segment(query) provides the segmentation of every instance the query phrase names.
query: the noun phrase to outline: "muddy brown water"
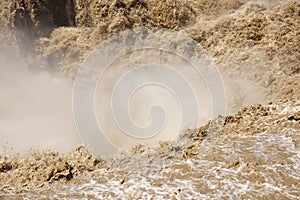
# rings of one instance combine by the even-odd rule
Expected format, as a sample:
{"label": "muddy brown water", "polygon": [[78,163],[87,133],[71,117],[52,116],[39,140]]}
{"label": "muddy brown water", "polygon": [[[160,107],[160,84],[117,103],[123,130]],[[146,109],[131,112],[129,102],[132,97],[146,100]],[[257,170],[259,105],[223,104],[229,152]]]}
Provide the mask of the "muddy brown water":
{"label": "muddy brown water", "polygon": [[[295,146],[295,142],[300,142],[299,131],[291,130],[287,129],[280,133],[272,134],[261,133],[253,136],[245,135],[241,135],[229,137],[224,140],[206,141],[200,146],[201,150],[198,159],[173,160],[172,158],[166,159],[154,158],[150,153],[147,159],[143,156],[132,156],[109,169],[103,169],[92,172],[83,177],[80,184],[67,184],[60,186],[49,186],[42,189],[31,191],[16,197],[32,199],[107,199],[299,199],[300,191],[300,155],[299,146]],[[15,196],[5,196],[1,199],[9,199]]]}
{"label": "muddy brown water", "polygon": [[[177,141],[161,143],[158,148],[148,148],[142,145],[138,145],[129,152],[121,152],[118,156],[102,158],[96,162],[84,147],[79,147],[73,155],[68,155],[65,162],[59,163],[63,158],[58,159],[57,169],[50,179],[44,180],[39,172],[37,163],[22,163],[16,160],[10,161],[12,169],[2,169],[0,176],[1,180],[13,179],[17,176],[28,176],[29,180],[25,180],[21,183],[11,182],[12,185],[7,185],[1,181],[0,186],[6,194],[0,198],[5,199],[20,199],[24,198],[31,199],[299,199],[300,189],[300,120],[299,116],[300,108],[300,101],[293,104],[285,103],[266,106],[257,105],[246,108],[236,115],[225,117],[221,116],[199,129],[186,130]],[[263,132],[258,129],[256,133],[249,131],[230,134],[226,128],[238,123],[242,126],[251,122],[262,128]],[[42,154],[45,162],[59,156],[51,154]],[[73,166],[65,171],[59,169],[61,164]],[[53,164],[39,171],[46,174]],[[244,117],[242,121],[238,118],[242,112]],[[31,157],[37,158],[39,154],[32,154]],[[19,195],[8,195],[15,192],[20,193]],[[30,173],[29,168],[35,168]],[[252,113],[258,113],[255,117]],[[261,113],[262,117],[257,117]],[[259,122],[263,118],[263,123]]]}
{"label": "muddy brown water", "polygon": [[[180,6],[170,1],[123,1],[89,1],[75,0],[76,6],[69,9],[72,1],[67,1],[69,12],[64,17],[70,21],[64,25],[73,27],[62,27],[55,29],[53,15],[57,12],[51,4],[43,7],[40,1],[2,0],[0,4],[0,35],[1,43],[16,47],[18,53],[12,52],[13,58],[21,51],[22,56],[30,54],[33,49],[37,50],[36,60],[29,56],[34,65],[40,62],[47,67],[61,71],[73,77],[82,61],[96,45],[111,34],[129,27],[145,25],[184,31],[206,49],[224,74],[233,99],[232,112],[236,114],[218,118],[198,129],[185,131],[175,142],[161,142],[158,148],[148,148],[142,145],[133,147],[131,152],[124,151],[117,156],[96,158],[84,147],[79,147],[68,153],[55,152],[56,147],[48,151],[33,151],[17,156],[0,155],[0,200],[5,199],[300,199],[300,130],[299,77],[300,5],[298,0],[288,1],[249,1],[245,0],[197,1],[186,1]],[[262,105],[246,106],[262,100],[260,93],[264,94],[266,99],[277,103],[267,105]],[[52,26],[41,31],[41,22],[45,23],[45,19],[50,20]],[[17,37],[13,35],[15,28],[25,28]],[[26,34],[32,34],[39,38],[24,39]],[[9,53],[8,48],[1,48],[1,55]],[[19,40],[25,40],[27,44],[18,45]],[[175,12],[162,12],[171,8]],[[24,75],[17,72],[19,78]],[[249,87],[254,82],[255,88]],[[8,27],[13,30],[4,31]],[[39,81],[44,82],[45,78]]]}

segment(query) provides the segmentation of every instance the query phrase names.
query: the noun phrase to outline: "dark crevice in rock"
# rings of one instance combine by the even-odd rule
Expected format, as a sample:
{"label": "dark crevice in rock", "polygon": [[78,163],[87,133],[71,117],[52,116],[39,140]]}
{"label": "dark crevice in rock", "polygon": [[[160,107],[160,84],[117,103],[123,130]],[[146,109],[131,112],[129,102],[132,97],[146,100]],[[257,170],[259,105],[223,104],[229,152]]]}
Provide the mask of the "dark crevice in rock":
{"label": "dark crevice in rock", "polygon": [[30,54],[34,51],[35,42],[37,38],[44,37],[49,37],[53,30],[58,27],[64,26],[66,27],[75,26],[75,17],[76,13],[74,0],[14,0],[11,10],[15,11],[12,17],[12,25],[17,31],[17,40],[20,41],[20,48],[26,58]]}

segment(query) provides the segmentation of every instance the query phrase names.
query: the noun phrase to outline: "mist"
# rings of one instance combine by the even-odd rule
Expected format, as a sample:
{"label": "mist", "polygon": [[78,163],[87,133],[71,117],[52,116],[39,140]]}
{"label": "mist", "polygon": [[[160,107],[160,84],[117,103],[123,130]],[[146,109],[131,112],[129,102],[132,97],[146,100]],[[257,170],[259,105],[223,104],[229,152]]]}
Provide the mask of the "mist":
{"label": "mist", "polygon": [[[73,117],[72,104],[73,81],[61,73],[45,69],[41,69],[37,66],[29,67],[24,60],[2,47],[0,57],[0,89],[1,93],[0,102],[0,154],[6,151],[22,153],[31,150],[41,150],[48,149],[52,151],[67,152],[81,144],[75,125]],[[132,124],[142,127],[146,127],[151,124],[151,108],[156,105],[163,106],[166,112],[166,119],[163,131],[159,133],[157,137],[145,140],[138,140],[128,135],[143,134],[142,132],[135,133],[131,128],[126,136],[117,125],[111,109],[111,93],[117,80],[113,80],[118,74],[122,76],[128,68],[132,67],[129,63],[134,63],[134,59],[130,60],[117,62],[106,72],[107,76],[101,83],[96,93],[96,114],[102,125],[103,131],[107,138],[118,147],[130,147],[138,142],[156,145],[160,141],[171,140],[175,139],[182,129],[180,116],[181,112],[178,100],[160,87],[145,87],[140,91],[134,93],[131,100],[127,99],[129,104],[124,104],[123,98],[118,98],[115,104],[128,106]],[[257,84],[233,72],[230,76],[223,73],[224,88],[226,89],[227,114],[236,112],[243,107],[263,101],[263,92]],[[200,113],[199,120],[192,123],[190,128],[200,127],[213,117],[210,108],[212,103],[204,82],[195,78],[197,73],[190,70],[190,66],[185,66],[178,61],[170,59],[168,64],[172,64],[174,68],[183,73],[187,81],[197,87],[196,96],[198,100]],[[152,72],[152,76],[157,79],[164,80],[168,79],[168,83],[174,86],[178,94],[183,94],[182,98],[190,98],[185,94],[187,90],[179,80],[169,77],[170,73],[166,72],[162,74]],[[124,82],[119,91],[132,90],[135,78],[131,78]],[[136,77],[143,82],[148,79],[151,73],[146,70],[142,72],[136,71]],[[119,111],[118,119],[125,121],[127,115]],[[145,58],[154,58],[158,56],[143,56],[141,61],[145,62]],[[154,115],[154,119],[160,119],[160,115]],[[97,145],[102,144],[106,141],[98,141]],[[188,103],[187,110],[193,110]],[[126,123],[124,127],[131,125]],[[183,100],[189,102],[189,99]]]}
{"label": "mist", "polygon": [[[32,149],[49,149],[62,152],[69,151],[80,143],[74,126],[72,114],[72,82],[58,73],[42,70],[33,70],[23,61],[14,54],[2,53],[0,56],[0,89],[1,93],[0,102],[0,154],[5,151],[22,153]],[[2,49],[4,53],[6,49]]]}

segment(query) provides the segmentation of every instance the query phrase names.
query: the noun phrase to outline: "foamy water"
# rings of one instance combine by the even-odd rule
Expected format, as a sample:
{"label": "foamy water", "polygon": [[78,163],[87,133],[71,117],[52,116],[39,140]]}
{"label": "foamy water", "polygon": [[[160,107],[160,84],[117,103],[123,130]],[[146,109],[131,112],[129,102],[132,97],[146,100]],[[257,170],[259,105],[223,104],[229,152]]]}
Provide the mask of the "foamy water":
{"label": "foamy water", "polygon": [[29,199],[43,199],[47,198],[60,199],[64,198],[71,199],[188,199],[291,199],[299,199],[300,191],[300,150],[299,145],[300,141],[299,132],[292,129],[288,129],[276,134],[263,133],[252,135],[231,135],[223,139],[219,137],[207,139],[200,146],[201,150],[197,158],[179,159],[172,155],[164,159],[149,152],[145,154],[124,155],[124,159],[112,160],[110,169],[101,169],[86,176],[82,184],[65,185],[62,187],[56,187],[46,188],[42,190],[28,193],[23,196]]}
{"label": "foamy water", "polygon": [[[33,158],[22,166],[22,161],[5,163],[0,181],[2,189],[0,196],[0,200],[5,199],[300,199],[300,171],[299,102],[296,106],[287,106],[280,112],[265,118],[265,110],[241,112],[227,128],[224,135],[219,135],[219,130],[208,131],[213,134],[204,137],[204,141],[195,142],[196,149],[191,148],[192,156],[184,156],[185,150],[191,146],[184,141],[178,140],[175,145],[163,147],[159,150],[152,150],[134,154],[125,153],[116,158],[105,160],[109,168],[94,171],[87,167],[83,170],[73,170],[74,178],[69,181],[67,177],[57,178],[63,173],[72,171],[73,164],[81,164],[91,160],[80,157],[63,159],[57,154],[43,154],[40,160]],[[250,81],[243,76],[252,76],[251,81],[264,84],[267,90],[262,95],[269,92],[270,99],[276,101],[280,99],[299,99],[297,65],[298,45],[297,30],[299,5],[297,1],[276,1],[250,2],[244,6],[230,5],[230,1],[219,2],[198,13],[197,23],[190,26],[193,38],[199,39],[204,48],[213,56],[215,61],[231,72],[228,76],[240,85],[229,86],[234,91],[229,94],[238,95],[237,104],[242,98],[248,104],[256,103],[261,101],[259,93],[250,86]],[[67,88],[71,91],[70,83],[63,81],[52,85],[53,79],[47,74],[37,76],[20,69],[10,72],[6,66],[6,59],[1,59],[2,82],[7,79],[8,87],[2,87],[1,113],[2,144],[10,143],[13,147],[23,149],[42,146],[66,151],[79,142],[73,132],[72,114],[68,102],[69,96],[65,96]],[[78,57],[86,53],[83,49],[81,43],[91,46],[99,41],[93,39],[95,33],[91,35],[91,39],[86,39],[84,29],[71,27],[58,29],[49,40],[50,46],[41,46],[49,56],[57,54],[57,49],[71,49],[66,52],[79,52]],[[59,51],[63,58],[58,59],[67,65],[59,69],[67,69],[72,59]],[[213,14],[214,10],[221,10],[217,19],[209,20],[212,16],[206,16],[206,11]],[[24,134],[20,138],[11,132],[19,132],[30,134],[31,138]],[[46,116],[39,117],[42,109],[47,109],[42,113],[54,113]],[[227,7],[229,2],[229,9],[238,9],[224,12],[223,6]],[[190,137],[187,143],[202,139]],[[66,159],[68,163],[67,167],[63,166]],[[49,168],[45,167],[51,158]],[[240,110],[239,105],[232,110]],[[61,47],[61,41],[67,41]],[[14,54],[12,60],[18,60]],[[27,116],[25,122],[21,116]],[[261,132],[262,128],[270,132]],[[83,12],[90,13],[90,8]],[[252,133],[259,133],[252,136],[248,131]],[[253,33],[258,38],[252,38]],[[46,177],[40,177],[43,172]],[[17,194],[12,197],[7,194]],[[78,37],[75,43],[74,36]],[[10,63],[9,68],[14,69]],[[142,104],[142,109],[147,108]],[[108,21],[107,26],[112,25]],[[197,155],[193,156],[193,150]],[[278,5],[273,7],[273,3]],[[58,113],[61,118],[57,118]]]}

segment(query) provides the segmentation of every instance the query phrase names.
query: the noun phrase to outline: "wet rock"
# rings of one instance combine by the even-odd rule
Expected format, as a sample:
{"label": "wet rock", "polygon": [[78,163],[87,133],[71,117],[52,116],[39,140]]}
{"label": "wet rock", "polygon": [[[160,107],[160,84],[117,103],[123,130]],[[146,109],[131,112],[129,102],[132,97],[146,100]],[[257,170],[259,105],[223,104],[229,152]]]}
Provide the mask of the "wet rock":
{"label": "wet rock", "polygon": [[0,161],[0,173],[6,172],[11,170],[13,166],[9,163],[5,162],[3,162],[1,163]]}

